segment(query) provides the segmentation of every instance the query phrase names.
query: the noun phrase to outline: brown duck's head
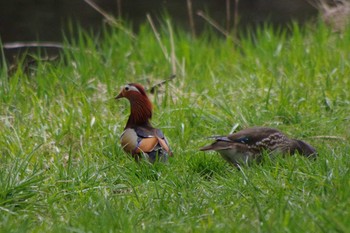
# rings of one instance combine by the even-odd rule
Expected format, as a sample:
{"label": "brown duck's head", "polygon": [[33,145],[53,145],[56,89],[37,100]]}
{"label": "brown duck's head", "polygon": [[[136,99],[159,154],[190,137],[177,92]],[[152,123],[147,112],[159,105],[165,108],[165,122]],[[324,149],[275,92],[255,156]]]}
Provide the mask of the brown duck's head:
{"label": "brown duck's head", "polygon": [[131,83],[124,86],[121,91],[115,98],[115,99],[126,98],[130,101],[130,100],[137,99],[148,99],[144,88],[141,84],[135,83]]}
{"label": "brown duck's head", "polygon": [[121,91],[115,98],[116,99],[125,98],[129,100],[131,108],[129,119],[126,127],[130,127],[136,125],[138,125],[149,124],[149,120],[152,116],[152,104],[147,95],[144,88],[141,84],[135,83],[131,83],[124,86]]}

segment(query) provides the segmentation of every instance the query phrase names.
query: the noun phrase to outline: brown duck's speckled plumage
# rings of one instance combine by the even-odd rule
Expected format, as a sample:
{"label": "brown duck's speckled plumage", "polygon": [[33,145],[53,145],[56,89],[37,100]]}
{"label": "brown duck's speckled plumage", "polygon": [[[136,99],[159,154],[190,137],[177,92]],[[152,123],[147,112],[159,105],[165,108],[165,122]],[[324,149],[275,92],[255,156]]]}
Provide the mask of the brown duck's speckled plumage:
{"label": "brown duck's speckled plumage", "polygon": [[219,136],[215,137],[215,142],[210,145],[199,148],[203,151],[213,150],[219,152],[225,160],[237,166],[241,164],[249,164],[256,159],[258,163],[261,159],[262,155],[265,151],[271,155],[274,154],[294,154],[298,153],[307,157],[315,158],[317,154],[316,150],[310,145],[300,140],[292,139],[288,138],[284,133],[276,129],[264,127],[254,127],[252,128],[248,128],[227,136]]}

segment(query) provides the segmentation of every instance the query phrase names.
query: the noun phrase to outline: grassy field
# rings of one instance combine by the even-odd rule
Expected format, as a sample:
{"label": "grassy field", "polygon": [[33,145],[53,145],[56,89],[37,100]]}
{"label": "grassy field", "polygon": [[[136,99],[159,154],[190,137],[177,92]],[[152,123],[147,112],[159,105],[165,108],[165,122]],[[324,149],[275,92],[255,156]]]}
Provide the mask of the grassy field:
{"label": "grassy field", "polygon": [[[234,46],[232,41],[208,32],[195,39],[181,30],[165,24],[159,29],[159,41],[149,25],[143,26],[135,37],[120,29],[108,29],[97,38],[81,32],[75,41],[68,41],[58,61],[42,61],[30,66],[20,62],[17,69],[9,76],[5,65],[1,70],[0,91],[0,232],[6,232],[350,232],[350,161],[349,157],[350,115],[350,29],[339,35],[320,25],[302,28],[290,26],[291,33],[275,33],[268,27],[258,30],[255,36],[242,37],[239,45]],[[293,137],[305,140],[318,149],[319,157],[315,162],[298,156],[283,158],[239,170],[229,165],[216,153],[199,152],[198,148],[211,142],[206,136],[229,133],[238,124],[238,129],[256,125],[276,127]],[[123,85],[130,82],[139,82],[149,87],[169,77],[173,72],[178,76],[150,96],[155,105],[153,124],[163,130],[168,138],[175,155],[167,164],[136,163],[123,152],[119,144],[119,138],[129,114],[129,103],[125,100],[117,101],[113,99]]]}

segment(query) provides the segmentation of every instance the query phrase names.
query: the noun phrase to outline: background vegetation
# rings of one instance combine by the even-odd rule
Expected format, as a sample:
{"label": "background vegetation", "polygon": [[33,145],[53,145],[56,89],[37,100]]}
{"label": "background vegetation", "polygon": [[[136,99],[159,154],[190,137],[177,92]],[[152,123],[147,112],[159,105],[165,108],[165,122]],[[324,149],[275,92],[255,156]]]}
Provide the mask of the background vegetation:
{"label": "background vegetation", "polygon": [[[350,175],[349,144],[350,80],[350,30],[335,34],[321,25],[300,28],[296,25],[290,25],[290,33],[275,31],[267,26],[258,30],[254,36],[243,36],[236,44],[209,31],[196,38],[171,26],[169,22],[159,28],[159,41],[149,25],[144,25],[136,36],[131,36],[127,29],[108,28],[99,39],[81,31],[77,40],[67,41],[61,57],[53,61],[36,60],[34,65],[21,60],[15,70],[3,65],[1,72],[0,95],[0,226],[1,232],[239,232],[349,232]],[[276,127],[293,137],[305,140],[318,149],[319,157],[315,162],[297,156],[271,161],[237,171],[216,154],[199,152],[198,148],[210,142],[207,136],[228,133],[238,124],[237,129],[257,125]],[[119,138],[127,119],[129,108],[127,101],[117,101],[113,99],[123,85],[130,82],[139,82],[149,87],[166,78],[175,72],[178,77],[150,95],[155,106],[153,124],[163,130],[169,139],[175,156],[166,164],[135,163],[120,149]]]}

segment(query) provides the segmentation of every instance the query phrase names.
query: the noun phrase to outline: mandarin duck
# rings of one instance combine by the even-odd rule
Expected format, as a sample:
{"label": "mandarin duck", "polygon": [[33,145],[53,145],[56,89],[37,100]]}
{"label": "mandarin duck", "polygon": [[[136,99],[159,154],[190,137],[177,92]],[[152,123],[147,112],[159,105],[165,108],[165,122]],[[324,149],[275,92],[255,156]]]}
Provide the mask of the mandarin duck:
{"label": "mandarin duck", "polygon": [[130,104],[130,115],[120,139],[123,150],[132,155],[137,162],[143,157],[153,164],[156,161],[166,162],[172,153],[167,140],[161,130],[153,127],[150,122],[152,115],[152,104],[147,95],[143,86],[136,83],[131,83],[124,86],[119,94],[114,98],[116,99],[125,98],[129,100]]}
{"label": "mandarin duck", "polygon": [[239,168],[240,165],[250,165],[254,160],[261,163],[262,156],[265,150],[270,155],[280,154],[284,155],[288,154],[292,155],[297,153],[304,156],[312,158],[316,158],[317,154],[316,150],[310,145],[300,140],[288,138],[284,133],[276,129],[264,127],[251,127],[226,136],[214,136],[215,142],[199,149],[202,151],[207,151],[211,150],[219,152],[225,160]]}

